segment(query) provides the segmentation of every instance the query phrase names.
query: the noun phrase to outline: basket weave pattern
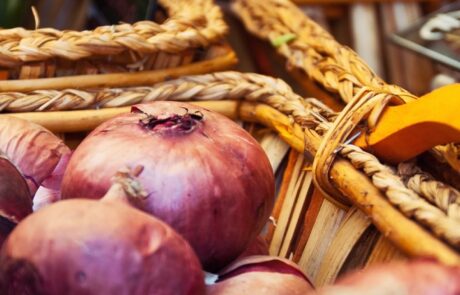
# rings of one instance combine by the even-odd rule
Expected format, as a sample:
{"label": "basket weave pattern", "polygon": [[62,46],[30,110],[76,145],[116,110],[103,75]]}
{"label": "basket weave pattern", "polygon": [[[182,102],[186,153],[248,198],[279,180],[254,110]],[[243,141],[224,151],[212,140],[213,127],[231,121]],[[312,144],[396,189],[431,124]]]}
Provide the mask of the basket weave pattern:
{"label": "basket weave pattern", "polygon": [[13,69],[27,63],[47,61],[53,59],[61,59],[73,61],[91,57],[105,56],[127,59],[132,68],[138,61],[146,62],[146,55],[151,55],[157,53],[178,54],[191,49],[206,48],[215,43],[221,41],[228,30],[219,7],[214,4],[212,0],[183,0],[169,1],[163,0],[159,2],[170,16],[164,23],[160,24],[150,21],[142,21],[132,24],[123,24],[99,27],[91,31],[62,31],[50,28],[31,30],[19,28],[0,30],[0,68]]}

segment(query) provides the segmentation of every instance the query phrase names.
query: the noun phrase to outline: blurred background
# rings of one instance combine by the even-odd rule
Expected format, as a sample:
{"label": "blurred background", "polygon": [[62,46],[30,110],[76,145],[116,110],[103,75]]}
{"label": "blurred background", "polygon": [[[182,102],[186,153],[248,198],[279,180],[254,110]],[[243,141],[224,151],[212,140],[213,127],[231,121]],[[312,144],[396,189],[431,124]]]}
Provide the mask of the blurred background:
{"label": "blurred background", "polygon": [[[458,5],[460,1],[418,0],[393,1],[389,0],[367,0],[363,1],[343,0],[295,0],[296,4],[308,15],[333,34],[338,41],[353,48],[371,66],[373,70],[387,81],[401,86],[418,95],[425,93],[435,87],[460,80],[459,71],[397,45],[389,39],[392,34],[406,30],[428,15],[447,5]],[[72,29],[76,30],[89,29],[102,25],[108,25],[120,22],[133,22],[145,19],[153,19],[159,23],[168,17],[156,0],[0,0],[0,27],[9,28],[21,26],[32,30],[37,25],[31,10],[32,5],[37,9],[39,17],[39,27],[53,27],[59,29]],[[280,77],[288,81],[299,92],[305,94],[306,88],[302,86],[302,78],[286,73],[283,59],[275,54],[270,45],[247,34],[240,22],[233,16],[229,8],[229,1],[217,1],[225,11],[227,21],[231,29],[228,39],[239,58],[240,62],[237,69],[243,71],[252,71]]]}

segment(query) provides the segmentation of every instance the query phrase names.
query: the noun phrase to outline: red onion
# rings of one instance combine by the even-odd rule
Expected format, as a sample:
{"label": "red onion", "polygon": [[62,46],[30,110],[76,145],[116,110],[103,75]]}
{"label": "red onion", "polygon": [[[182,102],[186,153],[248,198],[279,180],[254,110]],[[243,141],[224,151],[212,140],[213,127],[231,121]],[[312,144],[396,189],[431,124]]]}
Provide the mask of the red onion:
{"label": "red onion", "polygon": [[84,196],[97,199],[104,195],[110,185],[110,179],[114,172],[122,167],[142,165],[146,168],[139,179],[148,193],[147,202],[139,208],[161,219],[170,225],[189,241],[206,269],[211,271],[220,269],[238,257],[262,229],[270,214],[274,201],[274,177],[269,161],[261,147],[247,132],[232,121],[218,114],[196,106],[177,102],[157,102],[150,104],[133,106],[131,113],[119,116],[100,125],[76,149],[65,172],[62,187],[63,198],[74,198]]}
{"label": "red onion", "polygon": [[[57,137],[49,131],[41,126],[25,120],[13,117],[5,116],[0,117],[0,152],[4,154],[19,170],[26,180],[34,200],[34,207],[39,207],[55,201],[60,198],[59,191],[64,169],[70,155],[70,149]],[[36,193],[40,188],[42,193],[37,197]],[[48,193],[52,194],[52,198],[48,197]],[[50,199],[43,202],[44,198]],[[42,194],[47,191],[46,195]]]}
{"label": "red onion", "polygon": [[274,295],[304,295],[313,290],[312,284],[302,271],[291,261],[277,257],[265,256],[250,256],[237,261],[229,266],[220,273],[217,280],[214,284],[207,285],[207,295],[251,295],[255,294]]}
{"label": "red onion", "polygon": [[448,295],[456,295],[460,294],[460,267],[449,267],[430,260],[417,260],[410,262],[394,262],[380,265],[352,273],[339,280],[335,285],[325,287],[319,290],[317,294],[326,295],[359,295],[363,294],[382,295],[393,294],[416,295],[433,295],[437,294]]}
{"label": "red onion", "polygon": [[112,187],[102,201],[79,199],[61,201],[48,206],[29,216],[18,225],[5,242],[0,258],[0,275],[3,294],[112,294],[199,295],[204,293],[203,277],[199,261],[188,243],[163,222],[120,201],[127,197],[130,201],[144,197],[135,181],[128,179],[124,183],[118,180]]}
{"label": "red onion", "polygon": [[246,249],[237,259],[238,260],[244,257],[250,256],[261,255],[269,255],[269,246],[265,239],[261,236],[259,236],[254,240],[252,241]]}

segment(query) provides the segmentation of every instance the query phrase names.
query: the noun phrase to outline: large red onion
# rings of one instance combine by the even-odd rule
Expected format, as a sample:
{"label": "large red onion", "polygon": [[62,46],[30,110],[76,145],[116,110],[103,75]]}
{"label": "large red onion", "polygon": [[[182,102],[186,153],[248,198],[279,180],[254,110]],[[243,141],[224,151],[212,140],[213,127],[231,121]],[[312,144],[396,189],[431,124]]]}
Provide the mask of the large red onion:
{"label": "large red onion", "polygon": [[317,294],[324,295],[388,295],[393,294],[416,295],[456,295],[460,294],[460,267],[449,267],[430,260],[417,260],[409,262],[393,262],[372,267],[352,273],[338,280],[337,283],[331,286],[327,286],[319,290]]}
{"label": "large red onion", "polygon": [[76,294],[114,294],[197,295],[204,294],[204,284],[200,263],[188,243],[163,222],[122,202],[126,198],[139,198],[143,196],[138,190],[139,184],[117,182],[102,201],[80,199],[59,201],[30,215],[19,224],[5,242],[0,258],[0,273],[2,294],[45,294],[49,295]]}
{"label": "large red onion", "polygon": [[[28,121],[13,117],[5,116],[0,117],[0,152],[13,163],[25,178],[29,187],[30,192],[34,200],[34,208],[38,208],[42,206],[55,201],[60,198],[59,190],[64,170],[71,152],[69,148],[57,137],[49,131],[41,126]],[[36,195],[36,191],[40,189],[41,194]]]}
{"label": "large red onion", "polygon": [[269,255],[269,246],[265,239],[261,236],[258,236],[257,238],[252,241],[246,249],[237,259],[238,260],[244,257],[250,256],[261,255]]}
{"label": "large red onion", "polygon": [[76,149],[65,173],[62,186],[63,198],[74,198],[82,196],[100,198],[110,186],[110,177],[121,167],[143,165],[145,169],[139,179],[148,193],[148,202],[139,208],[165,221],[186,238],[197,253],[202,263],[207,270],[215,271],[228,264],[242,253],[248,244],[262,229],[272,210],[274,199],[274,177],[269,161],[259,144],[243,129],[235,123],[219,114],[189,104],[174,102],[157,102],[134,106],[131,113],[119,116],[100,125]]}
{"label": "large red onion", "polygon": [[229,266],[220,273],[217,280],[214,284],[207,285],[207,295],[251,295],[255,294],[274,295],[304,295],[314,290],[312,284],[303,272],[292,262],[288,260],[276,257],[268,256],[250,256],[237,261]]}

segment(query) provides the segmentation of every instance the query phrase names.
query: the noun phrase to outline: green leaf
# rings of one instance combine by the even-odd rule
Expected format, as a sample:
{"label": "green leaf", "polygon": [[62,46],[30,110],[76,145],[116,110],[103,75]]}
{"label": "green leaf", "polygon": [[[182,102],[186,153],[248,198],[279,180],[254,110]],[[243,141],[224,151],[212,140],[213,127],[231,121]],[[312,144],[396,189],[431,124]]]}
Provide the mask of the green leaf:
{"label": "green leaf", "polygon": [[271,40],[271,44],[275,47],[280,47],[280,46],[289,42],[297,38],[297,36],[296,35],[292,33],[288,33],[277,37]]}

